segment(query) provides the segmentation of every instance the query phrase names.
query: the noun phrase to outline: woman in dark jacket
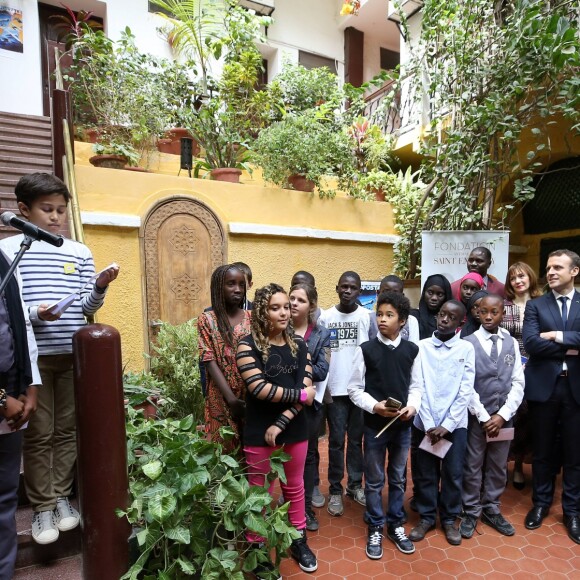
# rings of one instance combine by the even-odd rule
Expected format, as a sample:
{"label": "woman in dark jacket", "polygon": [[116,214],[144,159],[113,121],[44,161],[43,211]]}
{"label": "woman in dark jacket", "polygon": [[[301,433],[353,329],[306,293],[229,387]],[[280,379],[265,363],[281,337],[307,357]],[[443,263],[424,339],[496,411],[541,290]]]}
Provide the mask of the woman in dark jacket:
{"label": "woman in dark jacket", "polygon": [[436,274],[428,277],[424,284],[419,304],[419,308],[411,310],[411,314],[417,318],[419,325],[420,339],[430,338],[436,329],[436,316],[443,304],[447,301],[453,299],[450,283],[444,275]]}

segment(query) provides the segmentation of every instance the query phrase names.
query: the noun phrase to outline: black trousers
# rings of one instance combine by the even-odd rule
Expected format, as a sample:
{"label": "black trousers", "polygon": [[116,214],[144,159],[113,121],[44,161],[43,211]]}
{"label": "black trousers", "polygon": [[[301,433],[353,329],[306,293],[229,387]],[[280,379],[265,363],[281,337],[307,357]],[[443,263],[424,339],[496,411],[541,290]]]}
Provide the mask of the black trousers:
{"label": "black trousers", "polygon": [[[534,506],[549,507],[552,503],[554,494],[555,480],[554,474],[558,471],[560,458],[562,460],[563,474],[562,507],[565,516],[580,515],[580,406],[572,395],[568,378],[560,376],[557,380],[554,390],[550,398],[544,403],[528,401],[529,418],[532,435],[533,455],[532,464],[533,486],[532,498]],[[561,449],[561,456],[558,452],[559,444]]]}

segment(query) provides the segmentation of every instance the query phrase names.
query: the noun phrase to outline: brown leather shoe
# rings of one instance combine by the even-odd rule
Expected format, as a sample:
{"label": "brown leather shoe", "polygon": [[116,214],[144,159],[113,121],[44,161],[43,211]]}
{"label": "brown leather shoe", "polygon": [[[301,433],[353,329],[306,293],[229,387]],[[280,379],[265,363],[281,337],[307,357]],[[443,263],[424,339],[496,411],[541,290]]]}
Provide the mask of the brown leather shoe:
{"label": "brown leather shoe", "polygon": [[408,539],[414,542],[420,541],[424,539],[427,532],[435,528],[435,524],[423,519],[421,519],[417,526],[414,527],[409,534]]}
{"label": "brown leather shoe", "polygon": [[453,524],[447,523],[449,524],[443,524],[443,529],[447,540],[449,544],[457,546],[461,544],[462,539],[461,534],[458,528]]}

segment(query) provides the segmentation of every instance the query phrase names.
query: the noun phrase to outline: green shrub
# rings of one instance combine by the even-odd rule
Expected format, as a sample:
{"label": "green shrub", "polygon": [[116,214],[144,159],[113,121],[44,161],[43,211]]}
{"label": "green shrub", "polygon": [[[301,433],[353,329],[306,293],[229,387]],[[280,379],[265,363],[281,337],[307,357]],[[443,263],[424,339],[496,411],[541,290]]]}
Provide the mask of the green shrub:
{"label": "green shrub", "polygon": [[[129,408],[127,422],[130,499],[128,510],[117,510],[118,515],[126,518],[134,526],[140,554],[123,579],[127,580],[150,579],[180,580],[192,576],[206,580],[243,579],[244,573],[253,570],[258,562],[269,560],[269,550],[275,550],[275,562],[278,566],[291,542],[298,534],[287,522],[287,505],[271,509],[272,499],[266,487],[250,487],[241,464],[232,456],[223,454],[221,445],[207,440],[197,430],[192,416],[177,420],[146,421],[141,414]],[[289,458],[279,449],[271,458],[272,476],[283,476],[283,462]],[[248,529],[266,538],[266,547],[248,543],[244,536]]]}

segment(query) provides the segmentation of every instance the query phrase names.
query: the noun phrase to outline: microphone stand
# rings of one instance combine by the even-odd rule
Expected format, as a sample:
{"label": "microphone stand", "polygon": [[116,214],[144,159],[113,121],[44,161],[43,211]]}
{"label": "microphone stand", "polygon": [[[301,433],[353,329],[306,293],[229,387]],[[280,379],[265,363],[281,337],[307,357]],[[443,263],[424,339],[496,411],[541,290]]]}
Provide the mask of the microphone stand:
{"label": "microphone stand", "polygon": [[28,235],[24,235],[23,241],[21,242],[20,249],[13,260],[4,278],[5,279],[0,279],[0,296],[3,293],[8,283],[13,275],[15,270],[23,256],[26,251],[30,249],[31,245],[35,240]]}

